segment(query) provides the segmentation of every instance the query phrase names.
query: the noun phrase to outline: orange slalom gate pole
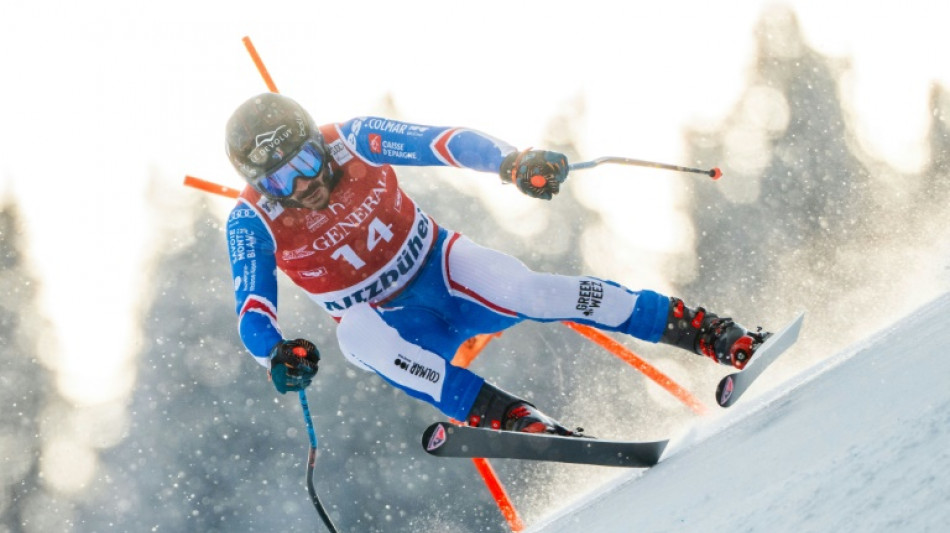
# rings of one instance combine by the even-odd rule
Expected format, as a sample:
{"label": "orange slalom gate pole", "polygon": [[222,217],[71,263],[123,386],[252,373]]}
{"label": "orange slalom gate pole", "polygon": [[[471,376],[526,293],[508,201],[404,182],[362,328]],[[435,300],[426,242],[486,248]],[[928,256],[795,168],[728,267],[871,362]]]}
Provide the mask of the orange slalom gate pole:
{"label": "orange slalom gate pole", "polygon": [[497,333],[476,335],[465,342],[457,351],[451,363],[452,365],[460,367],[467,367],[471,364],[488,342],[494,338],[498,337],[502,334],[499,332]]}
{"label": "orange slalom gate pole", "polygon": [[473,458],[472,461],[482,477],[488,489],[513,532],[520,532],[524,530],[524,525],[509,497],[505,489],[501,484],[497,475],[487,459],[481,458]]}
{"label": "orange slalom gate pole", "polygon": [[190,186],[203,191],[235,199],[239,197],[241,191],[229,187],[188,175],[186,175],[184,181],[184,185]]}
{"label": "orange slalom gate pole", "polygon": [[[472,458],[473,464],[483,479],[489,492],[495,501],[503,517],[504,517],[512,531],[516,533],[523,531],[524,525],[504,487],[501,483],[497,474],[487,459],[483,458]],[[450,422],[460,426],[464,424],[460,421],[450,418]]]}
{"label": "orange slalom gate pole", "polygon": [[571,322],[563,322],[566,326],[604,348],[619,358],[630,364],[646,376],[672,394],[696,413],[702,415],[708,413],[708,408],[697,398],[666,375],[618,342],[602,332],[591,327]]}
{"label": "orange slalom gate pole", "polygon": [[[472,458],[473,464],[481,476],[486,486],[512,531],[517,533],[523,531],[524,525],[518,513],[505,489],[501,483],[497,474],[486,458]],[[501,333],[477,335],[465,342],[457,351],[451,364],[465,368],[474,360],[491,340],[501,335]],[[460,421],[452,420],[452,422],[461,425]]]}
{"label": "orange slalom gate pole", "polygon": [[267,70],[249,37],[250,36],[244,36],[242,40],[255,65],[269,90],[275,93],[279,93],[277,88]]}

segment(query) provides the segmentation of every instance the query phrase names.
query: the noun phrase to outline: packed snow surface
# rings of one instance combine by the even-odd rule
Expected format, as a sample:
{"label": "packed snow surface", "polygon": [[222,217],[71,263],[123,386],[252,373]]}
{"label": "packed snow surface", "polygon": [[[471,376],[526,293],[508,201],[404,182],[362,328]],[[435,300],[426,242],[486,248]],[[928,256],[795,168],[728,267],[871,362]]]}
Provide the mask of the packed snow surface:
{"label": "packed snow surface", "polygon": [[802,374],[770,393],[741,401],[718,417],[700,424],[673,442],[661,463],[648,471],[633,471],[530,529],[537,533],[576,532],[751,531],[775,532],[830,531],[945,531],[950,518],[950,360],[945,346],[950,335],[950,295],[944,295],[882,332]]}

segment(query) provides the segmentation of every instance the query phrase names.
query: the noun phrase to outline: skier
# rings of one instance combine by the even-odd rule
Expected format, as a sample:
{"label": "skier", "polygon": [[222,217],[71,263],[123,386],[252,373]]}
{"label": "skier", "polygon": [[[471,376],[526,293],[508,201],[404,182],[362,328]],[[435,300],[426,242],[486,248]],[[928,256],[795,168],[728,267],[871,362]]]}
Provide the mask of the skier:
{"label": "skier", "polygon": [[550,200],[569,173],[566,157],[558,152],[528,149],[520,151],[502,141],[471,129],[417,125],[376,117],[363,117],[319,127],[294,99],[268,92],[251,98],[238,107],[225,126],[228,159],[248,183],[228,218],[227,229],[240,336],[248,351],[265,367],[279,393],[304,389],[317,373],[320,352],[310,341],[285,339],[277,320],[277,267],[338,322],[337,337],[343,355],[354,365],[376,373],[392,385],[469,425],[503,430],[571,435],[570,431],[530,403],[487,382],[470,370],[449,364],[459,347],[474,335],[501,331],[527,319],[542,322],[567,320],[681,348],[742,369],[767,334],[749,331],[731,320],[649,290],[634,291],[611,281],[589,276],[569,276],[534,272],[512,256],[480,246],[457,232],[437,225],[398,185],[393,165],[452,166],[494,173],[530,197]]}

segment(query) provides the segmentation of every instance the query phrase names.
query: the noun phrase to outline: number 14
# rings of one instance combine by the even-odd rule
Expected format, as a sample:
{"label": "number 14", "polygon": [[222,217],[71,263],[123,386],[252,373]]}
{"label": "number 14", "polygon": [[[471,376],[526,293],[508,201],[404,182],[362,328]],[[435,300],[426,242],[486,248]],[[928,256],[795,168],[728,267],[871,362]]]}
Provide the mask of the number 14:
{"label": "number 14", "polygon": [[[367,233],[367,250],[371,251],[382,241],[390,242],[394,236],[391,229],[392,226],[382,223],[379,219],[374,217],[369,225]],[[365,266],[365,261],[348,245],[343,245],[335,250],[331,255],[332,259],[341,259],[349,263],[357,270]]]}

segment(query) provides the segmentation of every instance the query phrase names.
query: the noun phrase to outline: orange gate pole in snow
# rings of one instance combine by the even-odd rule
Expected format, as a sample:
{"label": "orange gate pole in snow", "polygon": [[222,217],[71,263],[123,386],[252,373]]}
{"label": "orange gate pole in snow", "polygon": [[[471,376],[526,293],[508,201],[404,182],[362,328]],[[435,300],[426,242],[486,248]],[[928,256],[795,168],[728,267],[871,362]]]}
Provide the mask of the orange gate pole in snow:
{"label": "orange gate pole in snow", "polygon": [[258,70],[266,85],[271,92],[279,93],[273,81],[249,37],[250,36],[245,36],[242,40],[251,58]]}
{"label": "orange gate pole in snow", "polygon": [[[472,458],[473,463],[485,483],[487,488],[498,506],[500,511],[508,523],[513,532],[523,531],[524,525],[508,494],[488,460],[483,458]],[[456,366],[467,367],[479,354],[491,339],[500,336],[500,333],[478,335],[465,342],[457,351],[451,363]]]}
{"label": "orange gate pole in snow", "polygon": [[198,178],[190,175],[186,175],[184,181],[184,185],[190,186],[206,192],[208,192],[231,198],[237,199],[240,195],[240,191],[235,189]]}
{"label": "orange gate pole in snow", "polygon": [[566,326],[605,349],[622,360],[628,363],[656,383],[665,389],[699,415],[705,415],[709,409],[693,395],[666,375],[621,344],[601,331],[591,327],[571,322],[563,322]]}

